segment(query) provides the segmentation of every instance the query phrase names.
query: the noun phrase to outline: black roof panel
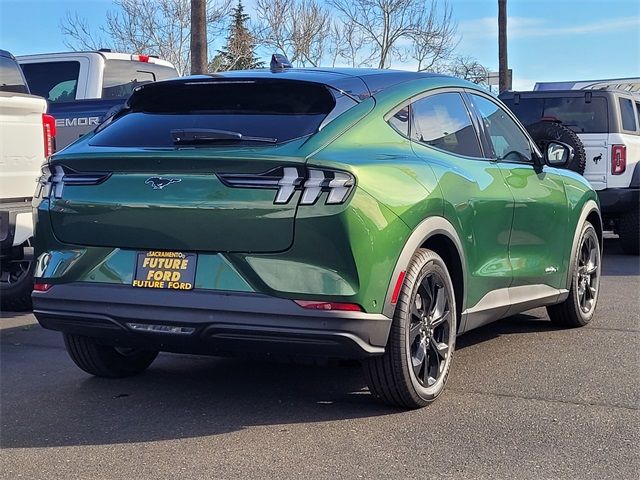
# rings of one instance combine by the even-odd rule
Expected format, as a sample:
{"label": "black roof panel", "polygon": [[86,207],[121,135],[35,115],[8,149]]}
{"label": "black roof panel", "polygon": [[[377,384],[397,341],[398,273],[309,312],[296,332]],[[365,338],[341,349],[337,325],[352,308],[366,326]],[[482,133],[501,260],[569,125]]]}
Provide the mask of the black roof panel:
{"label": "black roof panel", "polygon": [[262,79],[275,79],[280,78],[290,80],[304,81],[324,84],[342,91],[361,100],[366,98],[394,85],[421,78],[427,78],[441,76],[437,74],[396,70],[356,68],[289,68],[280,70],[261,69],[230,71],[206,75],[196,75],[167,81],[184,83],[190,81],[199,82],[206,82],[207,80],[227,78]]}

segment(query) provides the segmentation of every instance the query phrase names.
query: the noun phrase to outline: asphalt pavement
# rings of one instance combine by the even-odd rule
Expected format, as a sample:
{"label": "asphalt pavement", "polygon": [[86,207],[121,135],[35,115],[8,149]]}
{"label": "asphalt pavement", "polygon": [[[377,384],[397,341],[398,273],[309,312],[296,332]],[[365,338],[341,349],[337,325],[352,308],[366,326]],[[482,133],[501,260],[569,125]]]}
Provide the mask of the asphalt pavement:
{"label": "asphalt pavement", "polygon": [[640,479],[640,259],[621,255],[616,240],[606,240],[602,287],[596,317],[586,328],[569,330],[553,328],[542,308],[495,323],[460,337],[446,391],[434,404],[416,411],[404,411],[380,405],[369,393],[357,364],[319,367],[164,354],[141,376],[119,380],[94,379],[78,369],[66,355],[60,334],[42,329],[31,314],[2,312],[0,323],[0,479],[124,479],[287,478],[558,479]]}

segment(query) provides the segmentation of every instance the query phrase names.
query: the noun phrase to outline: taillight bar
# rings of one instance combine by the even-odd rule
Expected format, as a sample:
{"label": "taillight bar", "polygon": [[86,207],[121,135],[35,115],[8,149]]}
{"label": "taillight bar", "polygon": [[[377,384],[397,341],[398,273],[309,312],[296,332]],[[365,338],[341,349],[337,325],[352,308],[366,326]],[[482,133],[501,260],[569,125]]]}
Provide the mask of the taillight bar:
{"label": "taillight bar", "polygon": [[301,190],[302,194],[300,202],[301,205],[313,205],[319,199],[322,192],[328,192],[325,204],[329,205],[344,203],[355,185],[355,177],[347,172],[314,168],[306,169],[302,167],[278,167],[269,171],[257,174],[217,174],[218,178],[227,186],[237,188],[278,189],[274,200],[274,204],[285,204],[289,202],[296,190]]}
{"label": "taillight bar", "polygon": [[37,180],[36,198],[61,198],[64,185],[73,186],[78,186],[97,185],[105,181],[111,176],[111,172],[95,172],[79,173],[59,165],[52,166],[44,165],[41,169],[41,175]]}
{"label": "taillight bar", "polygon": [[626,168],[626,145],[612,145],[611,164],[611,175],[620,175],[625,172]]}
{"label": "taillight bar", "polygon": [[48,114],[42,114],[42,118],[44,146],[44,155],[46,159],[55,152],[55,141],[56,129],[55,120],[53,116]]}

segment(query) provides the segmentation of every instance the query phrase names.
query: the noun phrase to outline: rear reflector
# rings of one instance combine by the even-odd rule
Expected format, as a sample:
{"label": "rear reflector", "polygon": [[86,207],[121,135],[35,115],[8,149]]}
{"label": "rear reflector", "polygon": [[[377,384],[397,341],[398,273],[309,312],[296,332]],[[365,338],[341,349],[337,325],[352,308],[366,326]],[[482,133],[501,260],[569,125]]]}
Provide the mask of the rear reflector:
{"label": "rear reflector", "polygon": [[324,310],[345,311],[357,311],[361,312],[363,310],[359,305],[350,303],[326,302],[320,301],[316,301],[294,300],[298,305],[306,309]]}
{"label": "rear reflector", "polygon": [[142,62],[149,62],[149,55],[132,55],[133,59]]}
{"label": "rear reflector", "polygon": [[626,168],[626,145],[612,145],[611,168],[611,175],[619,175],[625,172]]}
{"label": "rear reflector", "polygon": [[41,292],[45,292],[49,290],[52,286],[52,284],[44,283],[34,283],[33,291]]}
{"label": "rear reflector", "polygon": [[406,272],[405,271],[401,271],[396,282],[396,284],[393,291],[391,300],[391,304],[396,304],[398,299],[399,295],[405,276]]}

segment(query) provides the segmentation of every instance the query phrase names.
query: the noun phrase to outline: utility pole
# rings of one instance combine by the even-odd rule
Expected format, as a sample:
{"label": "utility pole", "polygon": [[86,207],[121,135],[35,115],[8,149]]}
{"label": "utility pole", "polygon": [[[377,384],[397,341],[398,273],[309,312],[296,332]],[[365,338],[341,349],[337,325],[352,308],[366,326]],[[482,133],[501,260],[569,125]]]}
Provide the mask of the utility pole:
{"label": "utility pole", "polygon": [[498,0],[498,28],[499,60],[499,92],[501,93],[510,89],[508,74],[507,35],[507,0]]}
{"label": "utility pole", "polygon": [[207,73],[207,41],[206,8],[206,0],[191,0],[191,40],[190,44],[191,60],[191,74],[202,74]]}

